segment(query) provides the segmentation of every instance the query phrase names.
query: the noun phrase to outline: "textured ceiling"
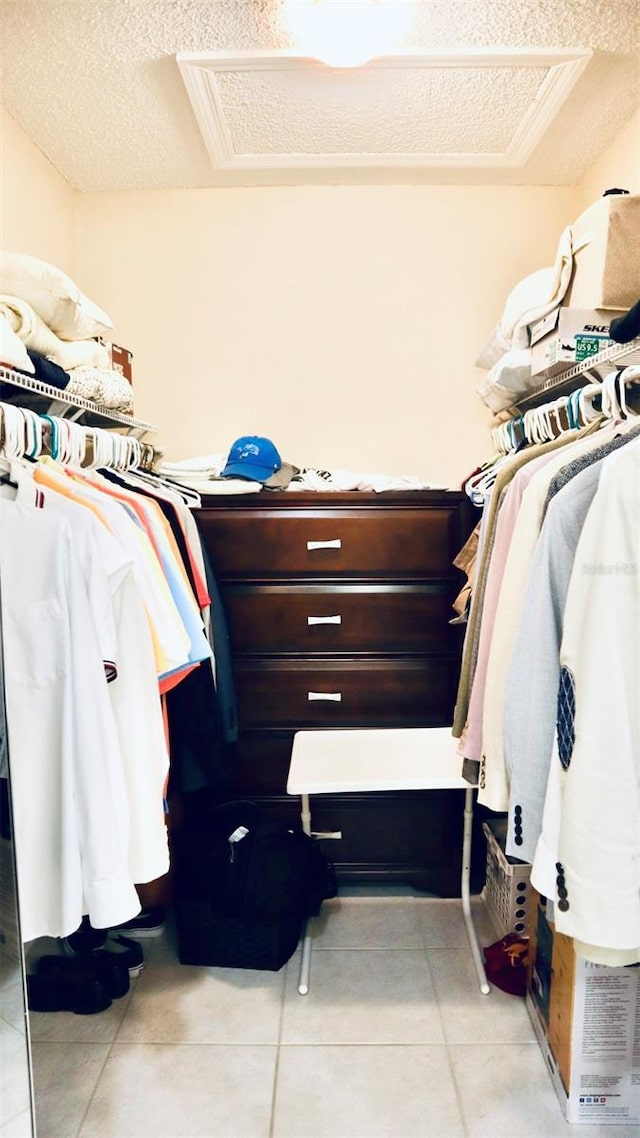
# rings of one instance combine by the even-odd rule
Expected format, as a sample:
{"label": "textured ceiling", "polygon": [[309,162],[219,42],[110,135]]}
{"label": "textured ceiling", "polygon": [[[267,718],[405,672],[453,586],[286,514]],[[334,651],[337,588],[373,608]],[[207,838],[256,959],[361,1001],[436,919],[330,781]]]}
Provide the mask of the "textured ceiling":
{"label": "textured ceiling", "polygon": [[417,0],[414,26],[399,44],[403,56],[377,61],[362,70],[336,71],[305,58],[282,25],[279,0],[0,0],[0,51],[3,63],[1,103],[75,189],[85,191],[267,184],[380,182],[562,184],[580,179],[640,104],[640,0]]}

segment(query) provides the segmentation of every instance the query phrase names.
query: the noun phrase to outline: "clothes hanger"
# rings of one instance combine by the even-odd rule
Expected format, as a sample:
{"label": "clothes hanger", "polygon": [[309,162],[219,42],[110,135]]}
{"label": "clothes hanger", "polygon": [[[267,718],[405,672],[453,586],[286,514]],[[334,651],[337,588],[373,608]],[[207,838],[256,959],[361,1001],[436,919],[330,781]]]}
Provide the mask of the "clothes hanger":
{"label": "clothes hanger", "polygon": [[571,429],[577,429],[581,426],[579,414],[580,388],[578,388],[569,395],[567,402],[567,418]]}
{"label": "clothes hanger", "polygon": [[150,491],[160,489],[167,498],[180,501],[189,508],[200,508],[202,503],[201,495],[192,488],[184,486],[180,483],[165,479],[160,474],[135,467],[127,469],[125,479],[132,487],[144,487]]}
{"label": "clothes hanger", "polygon": [[620,401],[620,395],[617,382],[618,378],[618,372],[614,370],[607,373],[602,383],[601,390],[602,394],[601,405],[602,412],[608,419],[617,420],[624,418]]}
{"label": "clothes hanger", "polygon": [[25,419],[19,408],[12,405],[3,403],[2,406],[4,427],[3,452],[7,458],[20,458],[24,456],[26,447],[25,428]]}
{"label": "clothes hanger", "polygon": [[585,426],[593,422],[599,417],[601,413],[594,405],[594,399],[602,394],[602,383],[593,383],[582,387],[579,392],[578,405],[578,416],[580,425]]}
{"label": "clothes hanger", "polygon": [[7,485],[17,490],[19,485],[11,478],[11,464],[6,458],[2,457],[4,446],[5,431],[4,420],[4,405],[0,403],[0,483]]}
{"label": "clothes hanger", "polygon": [[[631,365],[619,369],[618,374],[618,387],[620,395],[619,399],[626,418],[638,418],[638,411],[629,405],[628,396],[634,387],[640,385],[640,366],[636,365]],[[634,397],[631,393],[632,402]]]}

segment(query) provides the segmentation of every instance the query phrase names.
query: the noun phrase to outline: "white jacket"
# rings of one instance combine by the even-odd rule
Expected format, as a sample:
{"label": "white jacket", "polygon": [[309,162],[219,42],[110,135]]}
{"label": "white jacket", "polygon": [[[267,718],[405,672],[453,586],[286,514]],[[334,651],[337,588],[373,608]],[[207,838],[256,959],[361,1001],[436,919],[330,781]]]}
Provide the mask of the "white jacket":
{"label": "white jacket", "polygon": [[[605,461],[598,490],[583,527],[568,591],[560,661],[569,696],[559,702],[558,754],[564,759],[560,773],[561,801],[557,870],[566,894],[564,906],[556,908],[557,930],[576,939],[587,956],[589,945],[628,950],[640,961],[640,440],[635,440]],[[571,736],[571,688],[575,705]],[[569,731],[562,723],[569,717]]]}

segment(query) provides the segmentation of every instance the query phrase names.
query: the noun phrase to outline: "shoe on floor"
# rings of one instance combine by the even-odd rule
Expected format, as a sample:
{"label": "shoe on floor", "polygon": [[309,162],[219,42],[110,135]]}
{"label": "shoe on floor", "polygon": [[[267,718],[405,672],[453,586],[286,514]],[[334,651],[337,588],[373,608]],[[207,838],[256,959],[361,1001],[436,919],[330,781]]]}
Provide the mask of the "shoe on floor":
{"label": "shoe on floor", "polygon": [[62,938],[62,943],[65,950],[69,955],[83,955],[87,953],[104,947],[108,929],[94,929],[90,923],[89,917],[85,915],[79,928],[73,933],[66,937]]}
{"label": "shoe on floor", "polygon": [[70,956],[45,955],[36,963],[36,972],[54,978],[59,976],[80,975],[96,978],[102,983],[110,999],[117,999],[125,995],[129,991],[130,979],[126,965],[113,954],[100,949],[92,952]]}
{"label": "shoe on floor", "polygon": [[121,963],[127,968],[130,978],[134,978],[140,975],[144,968],[144,955],[142,947],[134,940],[119,934],[109,933],[103,952]]}
{"label": "shoe on floor", "polygon": [[139,914],[128,921],[113,927],[112,931],[139,938],[150,938],[162,935],[165,923],[165,911],[159,906],[143,908]]}
{"label": "shoe on floor", "polygon": [[28,1005],[30,1011],[50,1012],[67,1011],[82,1015],[96,1014],[110,1007],[111,1001],[101,981],[86,974],[50,975],[43,973],[36,973],[26,977]]}

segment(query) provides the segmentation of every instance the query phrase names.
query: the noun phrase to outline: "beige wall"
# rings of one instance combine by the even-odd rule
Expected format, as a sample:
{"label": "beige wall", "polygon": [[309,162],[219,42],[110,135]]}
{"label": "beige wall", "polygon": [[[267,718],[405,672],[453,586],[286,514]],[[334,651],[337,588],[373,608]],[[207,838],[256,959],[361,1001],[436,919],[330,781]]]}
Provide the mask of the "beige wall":
{"label": "beige wall", "polygon": [[16,122],[0,107],[1,196],[0,201],[0,247],[33,255],[52,263],[71,275],[75,271],[73,230],[75,193],[42,153],[36,148]]}
{"label": "beige wall", "polygon": [[481,375],[472,362],[501,312],[507,291],[522,276],[553,261],[559,233],[572,217],[575,191],[569,188],[410,187],[298,187],[88,195],[78,198],[77,262],[90,295],[111,312],[117,340],[134,351],[136,412],[158,424],[158,438],[172,457],[226,451],[239,434],[264,434],[274,440],[284,458],[295,463],[419,477],[440,484],[455,484],[490,452],[488,413],[474,392]]}
{"label": "beige wall", "polygon": [[589,172],[579,187],[579,209],[585,208],[602,195],[606,189],[614,187],[628,189],[631,193],[640,194],[640,107],[635,114],[613,141],[609,148]]}
{"label": "beige wall", "polygon": [[618,183],[639,191],[640,156],[632,148],[640,119],[637,114],[589,176],[577,187],[301,187],[78,195],[73,192],[8,115],[2,119],[3,169],[2,242],[7,247],[32,252],[73,273],[81,288],[114,317],[116,341],[134,350],[136,412],[158,425],[157,441],[171,457],[226,451],[235,438],[244,433],[266,434],[275,441],[284,458],[296,463],[397,475],[415,475],[435,483],[455,484],[490,452],[489,415],[475,392],[481,375],[472,362],[502,310],[507,291],[524,275],[552,262],[561,229],[605,187]]}

